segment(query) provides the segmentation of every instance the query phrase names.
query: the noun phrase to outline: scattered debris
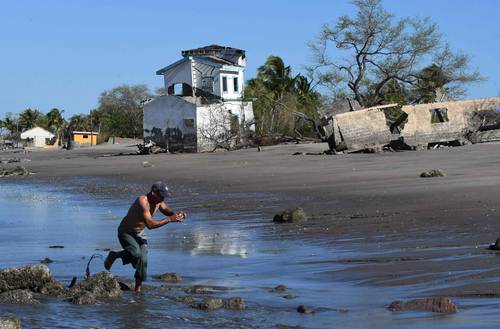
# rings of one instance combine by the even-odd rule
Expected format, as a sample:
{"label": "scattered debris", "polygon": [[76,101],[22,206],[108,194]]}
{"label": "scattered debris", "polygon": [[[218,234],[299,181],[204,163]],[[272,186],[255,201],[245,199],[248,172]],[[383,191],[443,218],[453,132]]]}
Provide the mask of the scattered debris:
{"label": "scattered debris", "polygon": [[298,207],[297,208],[289,209],[275,215],[273,219],[273,222],[280,223],[291,223],[303,221],[307,220],[306,214],[305,212],[302,208]]}
{"label": "scattered debris", "polygon": [[85,277],[88,278],[90,277],[90,265],[93,259],[98,258],[103,258],[103,256],[99,254],[93,254],[90,258],[87,264],[85,272]]}
{"label": "scattered debris", "polygon": [[77,281],[77,277],[75,276],[74,276],[71,281],[69,285],[68,284],[68,288],[71,288],[75,285]]}
{"label": "scattered debris", "polygon": [[45,264],[49,264],[55,262],[51,259],[46,257],[45,259],[44,257],[44,259],[40,261],[40,263]]}
{"label": "scattered debris", "polygon": [[147,161],[143,161],[142,164],[142,166],[146,168],[149,167],[153,167],[155,166],[151,163]]}
{"label": "scattered debris", "polygon": [[168,151],[166,149],[156,145],[157,144],[152,141],[150,141],[144,144],[137,144],[138,150],[139,148],[138,154],[144,155],[151,154],[153,154],[164,153]]}
{"label": "scattered debris", "polygon": [[421,173],[420,176],[421,178],[438,177],[444,177],[446,176],[446,172],[445,172],[440,169],[434,169],[432,170],[426,171]]}
{"label": "scattered debris", "polygon": [[449,298],[445,297],[435,297],[433,298],[428,298],[416,299],[408,301],[395,301],[391,303],[388,307],[389,310],[394,311],[427,311],[439,313],[449,314],[453,314],[457,312],[457,307]]}
{"label": "scattered debris", "polygon": [[128,286],[130,285],[121,281],[118,281],[119,286],[122,291],[130,291],[132,290],[130,286]]}
{"label": "scattered debris", "polygon": [[293,299],[297,298],[297,296],[292,294],[289,294],[282,296],[283,298],[288,299]]}
{"label": "scattered debris", "polygon": [[178,282],[182,281],[182,277],[177,273],[163,273],[165,274],[157,275],[153,276],[155,279],[167,282]]}
{"label": "scattered debris", "polygon": [[313,314],[316,312],[313,309],[303,305],[299,305],[297,308],[297,312],[305,314]]}
{"label": "scattered debris", "polygon": [[0,173],[0,177],[16,176],[20,176],[34,174],[25,168],[26,167],[20,166],[16,166],[15,168],[11,169],[9,169],[3,168]]}
{"label": "scattered debris", "polygon": [[491,250],[500,250],[500,235],[496,240],[496,241],[493,245],[493,243],[489,245],[488,249]]}
{"label": "scattered debris", "polygon": [[14,163],[18,163],[24,161],[30,161],[27,159],[21,159],[16,157],[14,158],[9,158],[5,159],[5,158],[0,159],[0,164]]}

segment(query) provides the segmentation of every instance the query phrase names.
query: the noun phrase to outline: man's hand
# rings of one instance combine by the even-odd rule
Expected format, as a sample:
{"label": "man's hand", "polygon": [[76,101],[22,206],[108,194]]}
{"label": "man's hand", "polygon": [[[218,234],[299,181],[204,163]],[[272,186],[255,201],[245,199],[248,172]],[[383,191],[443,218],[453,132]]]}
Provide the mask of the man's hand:
{"label": "man's hand", "polygon": [[173,217],[174,218],[173,222],[183,222],[186,216],[184,212],[182,211],[181,211],[177,213],[173,216],[171,218]]}

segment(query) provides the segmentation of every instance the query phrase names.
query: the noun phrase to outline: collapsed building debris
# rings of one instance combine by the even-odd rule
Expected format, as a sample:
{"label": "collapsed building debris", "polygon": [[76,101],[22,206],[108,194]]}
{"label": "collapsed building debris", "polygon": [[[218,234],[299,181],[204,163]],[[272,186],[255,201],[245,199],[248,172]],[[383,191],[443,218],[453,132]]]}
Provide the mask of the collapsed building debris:
{"label": "collapsed building debris", "polygon": [[453,146],[463,145],[470,142],[474,143],[494,141],[500,140],[500,98],[488,98],[482,99],[410,105],[391,104],[356,110],[352,109],[347,112],[333,111],[333,115],[323,110],[321,124],[325,140],[329,143],[330,150],[338,152],[343,151],[349,152],[368,151],[381,151],[384,147],[389,146],[393,149],[422,149],[441,144]]}

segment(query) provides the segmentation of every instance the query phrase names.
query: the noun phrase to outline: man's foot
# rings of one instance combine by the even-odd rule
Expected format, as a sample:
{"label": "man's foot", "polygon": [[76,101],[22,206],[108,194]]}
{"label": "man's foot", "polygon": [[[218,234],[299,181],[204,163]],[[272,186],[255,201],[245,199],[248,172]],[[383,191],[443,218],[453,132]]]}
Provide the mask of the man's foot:
{"label": "man's foot", "polygon": [[113,264],[117,257],[116,254],[116,252],[112,251],[110,251],[104,262],[104,265],[105,269],[109,271],[111,268]]}

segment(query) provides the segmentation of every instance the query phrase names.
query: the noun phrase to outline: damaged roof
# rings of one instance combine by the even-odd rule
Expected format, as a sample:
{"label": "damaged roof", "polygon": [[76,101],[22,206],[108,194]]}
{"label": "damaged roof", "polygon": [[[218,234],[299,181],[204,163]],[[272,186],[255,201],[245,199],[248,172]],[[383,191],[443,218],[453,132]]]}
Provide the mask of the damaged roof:
{"label": "damaged roof", "polygon": [[183,50],[181,53],[182,56],[204,56],[213,55],[217,56],[217,54],[224,53],[239,54],[244,55],[245,51],[240,49],[226,46],[222,46],[214,44],[206,46],[188,50]]}

